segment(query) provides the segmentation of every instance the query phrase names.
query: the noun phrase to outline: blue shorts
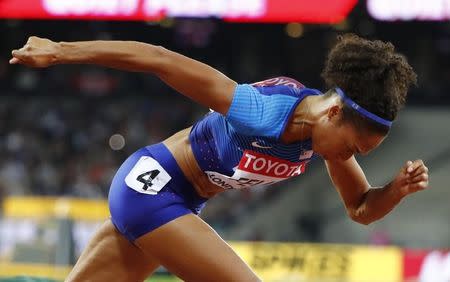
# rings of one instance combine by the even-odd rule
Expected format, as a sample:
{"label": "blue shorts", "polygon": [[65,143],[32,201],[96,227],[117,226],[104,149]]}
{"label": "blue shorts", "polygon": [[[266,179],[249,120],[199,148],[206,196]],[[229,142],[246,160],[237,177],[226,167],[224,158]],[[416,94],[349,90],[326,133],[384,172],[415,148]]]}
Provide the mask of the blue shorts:
{"label": "blue shorts", "polygon": [[160,143],[142,148],[131,155],[120,167],[113,178],[108,198],[112,222],[121,233],[131,241],[177,218],[190,213],[199,214],[204,206],[207,199],[199,196],[194,188],[186,178],[170,152],[164,144]]}

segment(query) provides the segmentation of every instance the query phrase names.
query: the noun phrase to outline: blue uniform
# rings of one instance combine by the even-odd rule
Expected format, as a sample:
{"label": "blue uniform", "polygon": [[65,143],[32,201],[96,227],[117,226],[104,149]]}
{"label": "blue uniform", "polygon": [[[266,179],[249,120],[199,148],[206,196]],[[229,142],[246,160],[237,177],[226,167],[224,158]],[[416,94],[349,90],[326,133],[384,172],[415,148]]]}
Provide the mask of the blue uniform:
{"label": "blue uniform", "polygon": [[[236,189],[269,184],[304,173],[308,162],[315,157],[310,140],[289,144],[285,144],[280,141],[281,136],[296,107],[306,96],[323,94],[319,91],[307,88],[295,80],[283,76],[252,84],[241,84],[236,87],[232,103],[228,112],[225,116],[212,111],[194,125],[189,136],[194,155],[200,167],[208,177],[210,182],[225,189]],[[112,183],[109,196],[109,201],[112,219],[119,231],[132,241],[144,234],[178,217],[191,212],[198,214],[207,200],[197,195],[194,189],[184,176],[173,157],[163,144],[157,144],[142,149],[131,155],[119,169]]]}
{"label": "blue uniform", "polygon": [[141,148],[141,149],[130,155],[120,167],[113,178],[108,197],[111,219],[116,228],[127,238],[132,241],[166,223],[183,215],[191,213],[199,214],[207,199],[199,196],[186,178],[168,149],[161,143]]}

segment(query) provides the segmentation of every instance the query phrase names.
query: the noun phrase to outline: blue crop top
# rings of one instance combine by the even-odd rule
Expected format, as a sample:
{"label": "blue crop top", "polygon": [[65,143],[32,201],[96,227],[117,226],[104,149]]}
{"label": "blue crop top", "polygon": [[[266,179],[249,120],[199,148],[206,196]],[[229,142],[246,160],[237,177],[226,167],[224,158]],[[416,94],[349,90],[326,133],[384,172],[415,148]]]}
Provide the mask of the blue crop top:
{"label": "blue crop top", "polygon": [[211,112],[194,124],[189,137],[194,155],[200,167],[206,174],[211,182],[225,189],[237,188],[245,188],[258,185],[266,185],[304,173],[307,163],[316,156],[312,150],[311,140],[287,144],[282,143],[280,139],[288,122],[296,107],[306,96],[322,94],[319,90],[307,88],[300,83],[292,79],[284,77],[278,77],[253,84],[241,84],[236,87],[233,100],[228,111],[225,116],[215,112]]}

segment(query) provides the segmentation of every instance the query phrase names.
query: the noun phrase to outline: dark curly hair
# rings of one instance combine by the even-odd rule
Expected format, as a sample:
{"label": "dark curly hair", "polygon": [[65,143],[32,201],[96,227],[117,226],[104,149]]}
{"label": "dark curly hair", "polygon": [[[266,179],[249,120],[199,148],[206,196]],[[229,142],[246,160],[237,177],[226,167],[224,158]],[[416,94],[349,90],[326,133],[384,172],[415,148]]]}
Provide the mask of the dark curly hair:
{"label": "dark curly hair", "polygon": [[[367,110],[383,118],[391,121],[395,119],[399,110],[405,103],[407,92],[410,86],[416,83],[417,75],[404,56],[395,52],[395,48],[391,43],[378,40],[371,41],[352,34],[338,36],[337,42],[329,52],[322,75],[328,88],[340,87],[352,100]],[[349,107],[344,105],[343,112],[343,120],[349,120],[359,128],[365,128],[384,135],[388,133],[389,128],[364,117]]]}

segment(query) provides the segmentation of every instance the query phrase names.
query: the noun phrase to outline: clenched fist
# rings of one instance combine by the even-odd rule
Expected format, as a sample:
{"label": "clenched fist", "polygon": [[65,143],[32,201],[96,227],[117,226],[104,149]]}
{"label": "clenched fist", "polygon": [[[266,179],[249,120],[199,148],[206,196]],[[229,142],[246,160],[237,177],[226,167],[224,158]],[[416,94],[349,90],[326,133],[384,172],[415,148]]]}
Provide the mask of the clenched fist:
{"label": "clenched fist", "polygon": [[9,62],[11,64],[21,64],[26,65],[31,67],[42,68],[55,64],[57,59],[58,51],[58,43],[52,41],[48,39],[33,36],[28,39],[26,44],[21,48],[17,50],[12,50],[12,57]]}
{"label": "clenched fist", "polygon": [[409,160],[402,168],[395,178],[392,184],[395,188],[400,190],[403,195],[407,195],[428,188],[429,178],[428,169],[425,165],[422,160],[417,160],[413,162]]}

